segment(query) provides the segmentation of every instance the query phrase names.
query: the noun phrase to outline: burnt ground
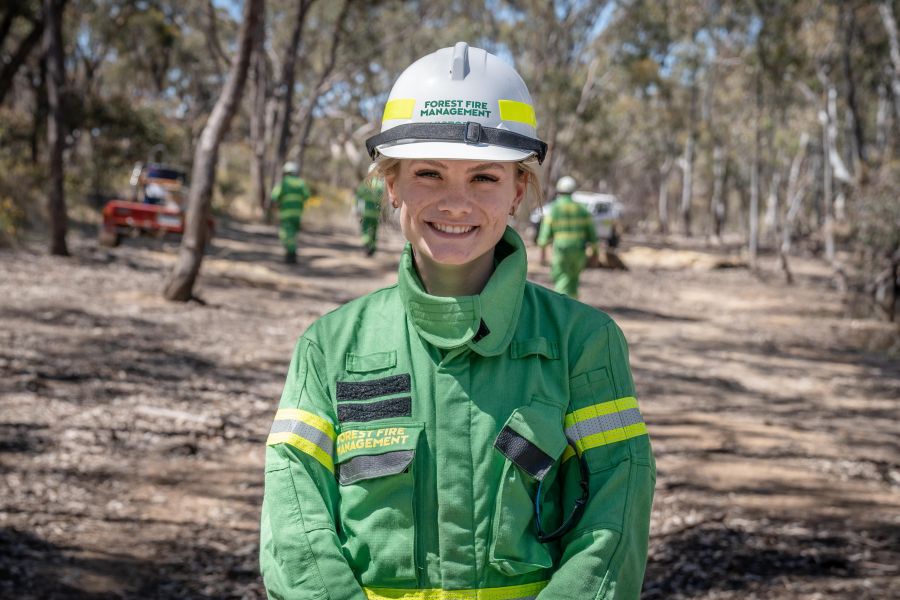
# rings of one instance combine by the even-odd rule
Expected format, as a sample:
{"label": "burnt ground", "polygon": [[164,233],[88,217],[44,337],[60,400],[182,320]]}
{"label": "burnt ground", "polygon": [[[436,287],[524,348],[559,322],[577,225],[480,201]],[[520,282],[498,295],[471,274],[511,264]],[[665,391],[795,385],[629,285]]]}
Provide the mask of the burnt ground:
{"label": "burnt ground", "polygon": [[[351,226],[312,222],[304,233],[299,266],[283,266],[272,226],[222,222],[196,291],[205,303],[172,304],[159,295],[177,248],[173,240],[134,239],[113,250],[98,247],[91,234],[71,234],[72,258],[50,258],[36,242],[0,252],[0,597],[55,599],[160,598],[262,598],[256,562],[264,443],[295,339],[314,318],[350,299],[393,282],[400,239],[392,231],[374,259],[363,258]],[[797,286],[785,286],[767,259],[758,275],[743,268],[712,269],[727,252],[683,244],[675,251],[647,239],[625,247],[628,272],[591,270],[584,275],[583,300],[613,314],[628,336],[637,388],[658,460],[659,473],[644,599],[888,599],[900,588],[900,457],[897,419],[900,396],[900,361],[885,352],[893,331],[885,323],[847,318],[825,268],[810,260],[796,259]],[[533,253],[530,277],[545,284],[549,278]]]}

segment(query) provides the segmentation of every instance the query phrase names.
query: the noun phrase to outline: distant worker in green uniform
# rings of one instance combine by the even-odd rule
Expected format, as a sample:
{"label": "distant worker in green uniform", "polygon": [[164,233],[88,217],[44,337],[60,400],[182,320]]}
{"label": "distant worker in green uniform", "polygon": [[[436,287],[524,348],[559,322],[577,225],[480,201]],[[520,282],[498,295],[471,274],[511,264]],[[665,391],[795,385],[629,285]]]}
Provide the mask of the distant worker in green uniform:
{"label": "distant worker in green uniform", "polygon": [[591,248],[592,256],[598,256],[598,240],[594,223],[590,212],[583,206],[574,201],[571,195],[577,187],[576,181],[571,176],[564,176],[557,181],[558,196],[552,204],[549,213],[542,221],[537,243],[541,248],[541,264],[547,264],[546,251],[552,240],[552,253],[551,276],[554,282],[556,291],[574,298],[578,298],[578,291],[580,275],[585,266],[587,258],[585,252],[587,246]]}
{"label": "distant worker in green uniform", "polygon": [[[408,243],[399,257],[398,282],[342,305],[311,324],[297,342],[267,440],[260,536],[260,566],[269,599],[321,600],[639,600],[647,557],[650,516],[656,472],[649,437],[635,394],[624,334],[605,313],[526,280],[528,264],[525,243],[507,222],[528,195],[540,199],[538,169],[548,146],[538,138],[532,99],[519,74],[503,59],[462,42],[417,60],[397,79],[384,110],[381,132],[365,142]],[[445,110],[468,113],[447,118]]]}
{"label": "distant worker in green uniform", "polygon": [[381,213],[381,203],[384,192],[384,183],[380,177],[373,177],[371,174],[375,166],[373,162],[369,169],[369,175],[359,186],[356,191],[356,209],[360,219],[362,242],[367,256],[371,256],[375,253],[377,244],[377,234]]}
{"label": "distant worker in green uniform", "polygon": [[294,162],[289,161],[284,164],[282,171],[283,175],[281,181],[275,186],[272,192],[272,200],[278,210],[279,224],[279,238],[285,250],[285,262],[293,264],[296,260],[297,235],[300,229],[304,205],[311,195],[309,188],[305,181],[299,177],[298,165]]}

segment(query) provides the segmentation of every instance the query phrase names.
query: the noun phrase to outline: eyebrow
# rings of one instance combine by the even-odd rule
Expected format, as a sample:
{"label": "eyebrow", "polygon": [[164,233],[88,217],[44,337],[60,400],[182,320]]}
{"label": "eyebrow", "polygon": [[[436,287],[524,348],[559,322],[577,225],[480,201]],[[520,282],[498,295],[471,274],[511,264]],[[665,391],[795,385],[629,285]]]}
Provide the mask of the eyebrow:
{"label": "eyebrow", "polygon": [[[480,171],[498,168],[503,169],[502,165],[498,162],[490,162],[488,163],[481,163],[470,168],[465,172],[470,173],[476,171]],[[439,161],[427,159],[417,159],[417,162],[420,162],[428,164],[441,168],[447,168],[446,164]]]}
{"label": "eyebrow", "polygon": [[490,163],[483,163],[467,169],[467,173],[475,171],[480,171],[498,168],[502,169],[503,168],[501,164],[497,162],[492,162]]}

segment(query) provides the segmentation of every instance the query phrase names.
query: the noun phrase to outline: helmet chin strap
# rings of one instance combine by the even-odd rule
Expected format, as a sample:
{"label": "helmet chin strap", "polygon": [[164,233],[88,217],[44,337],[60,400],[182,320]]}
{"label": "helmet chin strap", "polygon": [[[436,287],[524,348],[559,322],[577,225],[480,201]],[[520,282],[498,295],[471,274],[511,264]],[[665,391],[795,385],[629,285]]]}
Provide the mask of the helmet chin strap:
{"label": "helmet chin strap", "polygon": [[366,148],[373,161],[378,155],[377,147],[384,144],[396,142],[443,141],[473,144],[489,144],[534,153],[539,163],[543,163],[547,150],[547,144],[540,140],[506,130],[482,126],[474,121],[465,123],[410,123],[397,126],[371,137],[366,140]]}

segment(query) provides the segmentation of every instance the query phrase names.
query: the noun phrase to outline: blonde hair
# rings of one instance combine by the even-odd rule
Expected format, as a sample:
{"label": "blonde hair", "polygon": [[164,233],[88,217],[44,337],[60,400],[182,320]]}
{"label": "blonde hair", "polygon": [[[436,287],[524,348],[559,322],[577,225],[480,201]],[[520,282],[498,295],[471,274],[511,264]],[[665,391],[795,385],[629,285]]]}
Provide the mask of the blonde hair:
{"label": "blonde hair", "polygon": [[[544,191],[540,181],[539,163],[532,156],[524,160],[515,163],[517,174],[526,178],[526,191],[519,206],[542,206],[544,198]],[[385,157],[375,163],[375,168],[366,176],[366,181],[396,175],[401,159]],[[387,201],[389,196],[385,185],[383,200]]]}

